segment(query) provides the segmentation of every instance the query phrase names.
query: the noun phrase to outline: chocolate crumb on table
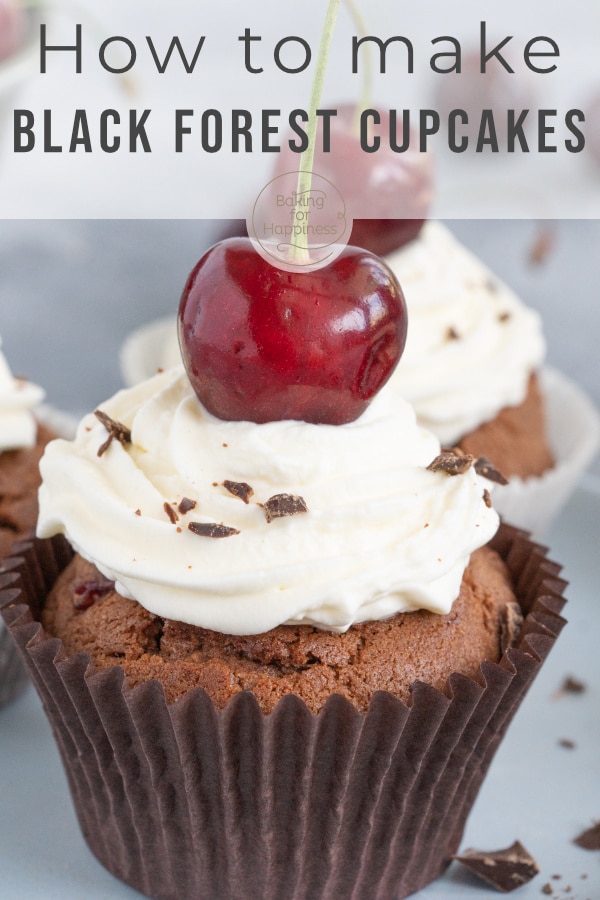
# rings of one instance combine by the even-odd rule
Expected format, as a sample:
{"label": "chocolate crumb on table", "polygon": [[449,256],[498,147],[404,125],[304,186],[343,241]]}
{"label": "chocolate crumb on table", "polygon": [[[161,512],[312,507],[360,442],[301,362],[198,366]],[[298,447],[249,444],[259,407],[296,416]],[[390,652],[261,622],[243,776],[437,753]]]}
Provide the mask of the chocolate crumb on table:
{"label": "chocolate crumb on table", "polygon": [[594,823],[595,824],[578,835],[573,841],[574,844],[586,850],[600,850],[600,820]]}
{"label": "chocolate crumb on table", "polygon": [[473,849],[469,849],[454,858],[470,871],[501,892],[509,892],[529,882],[533,877],[539,873],[539,867],[534,859],[519,841],[515,841],[510,847],[496,851],[485,851]]}
{"label": "chocolate crumb on table", "polygon": [[552,895],[553,893],[553,889],[550,883],[545,883],[542,888],[540,892],[546,895]]}
{"label": "chocolate crumb on table", "polygon": [[[577,745],[573,740],[567,738],[563,738],[558,741],[558,745],[566,749],[575,749]],[[552,876],[555,877],[557,876]]]}
{"label": "chocolate crumb on table", "polygon": [[573,693],[577,694],[584,693],[587,688],[585,684],[579,680],[571,676],[565,677],[561,690],[565,693]]}

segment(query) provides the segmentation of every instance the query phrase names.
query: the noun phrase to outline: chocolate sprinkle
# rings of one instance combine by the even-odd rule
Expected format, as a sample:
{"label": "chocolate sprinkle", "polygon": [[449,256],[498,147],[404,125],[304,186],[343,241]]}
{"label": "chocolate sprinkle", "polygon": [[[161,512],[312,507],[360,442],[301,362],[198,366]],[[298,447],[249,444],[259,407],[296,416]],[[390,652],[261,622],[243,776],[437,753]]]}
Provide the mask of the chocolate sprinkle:
{"label": "chocolate sprinkle", "polygon": [[511,317],[511,313],[507,311],[505,311],[498,314],[498,321],[502,323],[505,322],[509,321]]}
{"label": "chocolate sprinkle", "polygon": [[529,882],[539,871],[539,866],[519,841],[515,841],[511,846],[503,850],[486,852],[473,849],[469,849],[454,858],[472,872],[501,892],[509,892]]}
{"label": "chocolate sprinkle", "polygon": [[452,326],[449,326],[446,332],[446,336],[447,340],[459,340],[460,336],[459,332]]}
{"label": "chocolate sprinkle", "polygon": [[246,504],[248,504],[251,497],[253,496],[254,492],[253,488],[248,484],[244,482],[237,482],[229,480],[224,480],[223,485],[232,495],[240,499]]}
{"label": "chocolate sprinkle", "polygon": [[109,433],[107,439],[98,450],[97,454],[100,458],[108,448],[115,438],[124,446],[131,442],[131,431],[127,427],[113,419],[104,412],[96,408],[94,414],[105,427]]}
{"label": "chocolate sprinkle", "polygon": [[165,512],[173,525],[180,519],[177,513],[169,503],[165,501],[164,506]]}
{"label": "chocolate sprinkle", "polygon": [[273,496],[266,501],[263,506],[267,522],[269,523],[276,518],[291,516],[308,512],[308,508],[303,498],[298,496],[282,493]]}
{"label": "chocolate sprinkle", "polygon": [[451,476],[463,474],[469,469],[474,460],[473,456],[469,454],[458,454],[455,450],[443,449],[441,453],[427,466],[427,470],[434,472],[443,472]]}
{"label": "chocolate sprinkle", "polygon": [[485,504],[487,508],[492,508],[492,501],[491,496],[488,490],[484,488],[483,495],[483,499]]}
{"label": "chocolate sprinkle", "polygon": [[572,842],[581,848],[588,850],[600,850],[600,821],[597,821],[594,825],[577,836]]}
{"label": "chocolate sprinkle", "polygon": [[239,530],[221,523],[190,522],[187,529],[200,536],[212,538],[224,538],[239,534]]}
{"label": "chocolate sprinkle", "polygon": [[495,483],[502,485],[508,484],[508,481],[502,473],[498,471],[486,457],[478,457],[474,463],[474,467],[477,474]]}
{"label": "chocolate sprinkle", "polygon": [[196,507],[196,501],[186,497],[183,497],[178,506],[178,511],[183,515],[190,511]]}

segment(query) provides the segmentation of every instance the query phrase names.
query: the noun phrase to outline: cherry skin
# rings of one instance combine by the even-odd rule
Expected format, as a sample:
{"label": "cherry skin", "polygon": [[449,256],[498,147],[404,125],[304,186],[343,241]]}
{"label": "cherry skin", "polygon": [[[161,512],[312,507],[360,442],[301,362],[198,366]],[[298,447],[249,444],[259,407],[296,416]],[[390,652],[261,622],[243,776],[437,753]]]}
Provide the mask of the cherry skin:
{"label": "cherry skin", "polygon": [[246,420],[258,423],[288,419],[336,425],[356,420],[390,376],[404,349],[407,326],[406,306],[400,286],[386,264],[368,251],[349,246],[327,267],[311,272],[287,272],[274,267],[258,256],[249,238],[230,238],[211,247],[192,270],[182,294],[178,319],[179,338],[185,368],[199,400],[212,415],[225,420]]}
{"label": "cherry skin", "polygon": [[[378,255],[384,255],[406,244],[417,236],[428,214],[433,195],[433,168],[429,155],[419,152],[418,137],[411,131],[409,148],[403,152],[396,152],[391,149],[389,137],[390,129],[389,113],[378,109],[381,122],[372,129],[381,140],[379,149],[371,153],[365,151],[361,146],[356,120],[356,107],[348,103],[337,106],[337,115],[331,119],[331,146],[329,152],[323,152],[322,123],[320,119],[312,170],[332,182],[345,200],[349,215],[355,220],[348,243],[365,248]],[[299,168],[300,157],[284,142],[275,167],[274,177]],[[401,144],[402,121],[399,117],[397,128],[397,142]],[[318,224],[318,212],[313,212],[313,221]]]}
{"label": "cherry skin", "polygon": [[12,0],[0,0],[0,61],[6,59],[15,53],[21,44],[24,34],[25,19],[22,7]]}

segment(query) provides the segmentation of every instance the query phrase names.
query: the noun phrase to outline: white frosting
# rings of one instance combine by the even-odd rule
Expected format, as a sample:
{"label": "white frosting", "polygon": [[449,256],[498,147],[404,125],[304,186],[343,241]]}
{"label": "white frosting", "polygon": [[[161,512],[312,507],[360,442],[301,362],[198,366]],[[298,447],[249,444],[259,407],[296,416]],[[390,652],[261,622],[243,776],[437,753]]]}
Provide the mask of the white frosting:
{"label": "white frosting", "polygon": [[44,396],[43,390],[37,386],[22,379],[13,377],[4,355],[0,351],[0,452],[34,446],[36,441],[36,421],[30,410],[40,403]]}
{"label": "white frosting", "polygon": [[[197,399],[181,366],[117,394],[100,408],[131,430],[132,444],[123,446],[115,440],[100,458],[97,453],[108,432],[93,414],[83,419],[73,442],[52,441],[43,458],[38,533],[43,537],[64,532],[75,548],[117,583],[120,592],[135,599],[155,614],[226,633],[256,634],[283,623],[303,623],[334,631],[345,631],[352,623],[388,617],[397,612],[425,608],[445,614],[457,595],[469,554],[490,539],[499,524],[497,514],[482,501],[485,482],[472,470],[454,477],[425,470],[440,449],[436,438],[417,426],[412,409],[395,392],[384,389],[357,421],[343,426],[314,425],[293,420],[263,424],[220,421],[206,412]],[[261,504],[279,492],[303,496],[309,512],[267,522]],[[220,540],[196,535],[187,528],[189,521],[225,523],[240,533]],[[184,496],[197,502],[197,507],[173,524],[164,509],[165,501],[175,508]],[[255,491],[248,505],[223,488],[223,480],[249,483]]]}
{"label": "white frosting", "polygon": [[[415,409],[421,424],[435,433],[444,445],[451,444],[484,422],[493,419],[503,407],[517,405],[525,398],[529,376],[543,361],[545,350],[540,318],[536,312],[524,306],[514,293],[495,276],[440,223],[427,222],[417,240],[385,258],[398,278],[406,298],[409,316],[408,336],[404,354],[390,382]],[[459,339],[448,337],[452,328]]]}

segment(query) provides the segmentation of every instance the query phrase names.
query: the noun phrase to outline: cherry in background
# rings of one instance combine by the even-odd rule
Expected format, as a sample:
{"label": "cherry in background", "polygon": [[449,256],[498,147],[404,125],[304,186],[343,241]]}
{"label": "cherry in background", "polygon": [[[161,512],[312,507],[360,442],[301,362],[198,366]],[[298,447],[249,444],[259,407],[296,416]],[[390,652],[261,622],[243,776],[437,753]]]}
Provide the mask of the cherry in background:
{"label": "cherry in background", "polygon": [[[494,114],[494,124],[500,149],[505,149],[508,130],[507,110],[511,109],[517,111],[531,109],[534,104],[534,92],[531,78],[516,64],[512,66],[514,73],[508,72],[501,63],[495,60],[488,63],[485,73],[481,73],[480,51],[473,49],[463,53],[461,73],[454,72],[436,76],[436,90],[433,104],[440,114],[442,120],[447,122],[449,112],[457,109],[464,110],[468,116],[468,125],[457,125],[457,138],[464,136],[469,138],[469,149],[475,148],[480,128],[483,110],[491,110]],[[525,121],[524,132],[528,129],[533,120],[529,116]],[[510,53],[504,53],[507,63],[511,65]]]}
{"label": "cherry in background", "polygon": [[[391,149],[389,137],[389,112],[378,111],[382,122],[375,127],[375,133],[381,137],[380,149],[370,154],[361,147],[356,106],[348,104],[336,106],[337,115],[331,119],[331,148],[329,152],[323,152],[322,123],[320,119],[312,170],[332,182],[343,197],[354,223],[349,243],[369,250],[377,255],[384,255],[405,244],[417,236],[428,214],[433,195],[433,168],[430,156],[420,152],[416,133],[411,133],[409,149],[403,152],[396,152]],[[286,139],[277,160],[273,177],[300,168],[300,155],[290,150]],[[319,211],[311,211],[311,222],[319,224]],[[399,117],[396,139],[402,145],[401,122]]]}
{"label": "cherry in background", "polygon": [[0,0],[0,62],[8,58],[18,50],[23,40],[25,29],[25,19],[23,8],[14,0]]}
{"label": "cherry in background", "polygon": [[405,300],[394,276],[385,263],[366,250],[348,246],[330,265],[315,271],[287,272],[274,267],[257,254],[248,238],[232,238],[216,244],[199,261],[189,277],[182,295],[177,323],[184,365],[196,394],[209,412],[223,420],[246,420],[260,423],[288,419],[336,425],[356,420],[391,375],[405,346],[407,323]]}
{"label": "cherry in background", "polygon": [[587,139],[586,148],[588,148],[595,162],[600,165],[600,88],[597,88],[588,101],[586,106],[582,107],[586,110],[587,134]]}

